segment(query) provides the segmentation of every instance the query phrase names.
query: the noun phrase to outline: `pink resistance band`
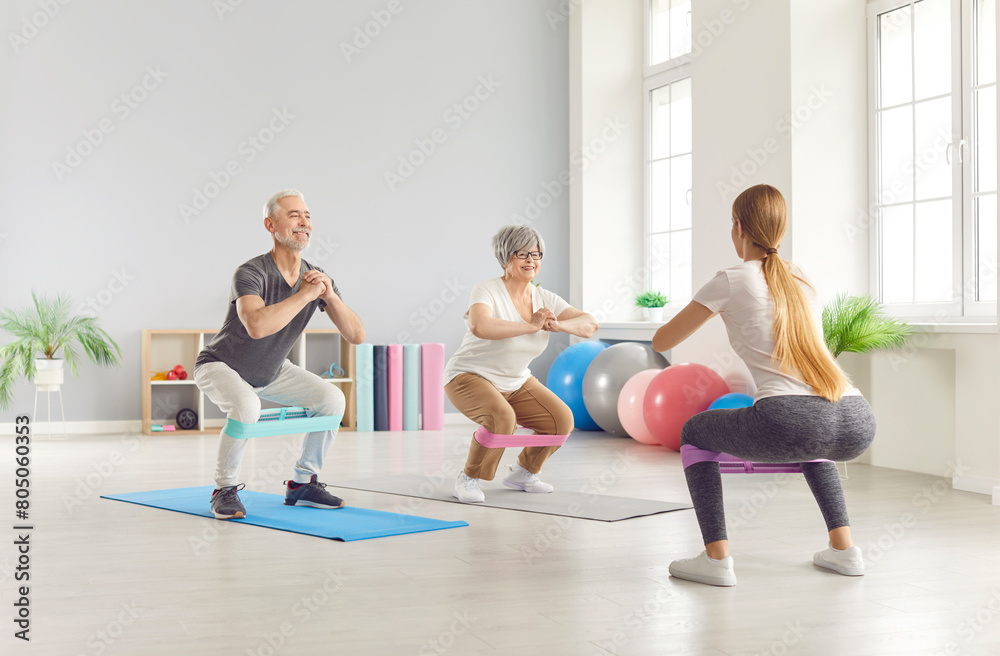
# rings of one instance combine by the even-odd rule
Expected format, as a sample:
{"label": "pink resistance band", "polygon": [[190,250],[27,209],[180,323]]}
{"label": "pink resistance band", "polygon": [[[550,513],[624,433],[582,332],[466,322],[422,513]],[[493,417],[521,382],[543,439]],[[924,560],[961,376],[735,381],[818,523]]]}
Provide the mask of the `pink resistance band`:
{"label": "pink resistance band", "polygon": [[475,440],[481,445],[487,448],[530,447],[559,446],[565,443],[568,435],[533,435],[529,434],[507,435],[496,435],[481,426],[474,433]]}

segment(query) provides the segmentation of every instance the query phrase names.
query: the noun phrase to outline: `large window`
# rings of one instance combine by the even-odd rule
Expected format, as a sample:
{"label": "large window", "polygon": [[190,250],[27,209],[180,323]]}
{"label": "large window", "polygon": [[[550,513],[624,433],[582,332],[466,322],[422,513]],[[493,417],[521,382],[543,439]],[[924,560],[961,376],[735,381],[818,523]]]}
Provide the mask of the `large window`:
{"label": "large window", "polygon": [[997,180],[995,0],[878,0],[870,5],[872,53],[872,187],[874,290],[886,306],[897,315],[943,321],[965,318],[996,318]]}
{"label": "large window", "polygon": [[691,297],[691,248],[692,126],[690,64],[691,42],[691,0],[647,0],[645,77],[643,91],[645,95],[645,213],[644,246],[649,288],[667,294],[672,304],[685,304]]}

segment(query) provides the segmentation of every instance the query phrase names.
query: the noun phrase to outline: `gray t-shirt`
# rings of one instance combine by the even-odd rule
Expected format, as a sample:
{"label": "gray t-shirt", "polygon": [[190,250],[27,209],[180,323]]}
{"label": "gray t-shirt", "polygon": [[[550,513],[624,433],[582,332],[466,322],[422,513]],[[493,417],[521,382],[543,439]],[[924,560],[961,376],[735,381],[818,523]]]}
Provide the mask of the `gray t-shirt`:
{"label": "gray t-shirt", "polygon": [[[238,316],[236,302],[239,297],[249,295],[259,296],[267,306],[284,301],[299,291],[302,273],[313,269],[326,272],[302,259],[299,279],[292,287],[286,282],[269,252],[245,262],[237,269],[232,280],[228,310],[222,328],[197,356],[195,368],[205,363],[219,361],[228,365],[253,387],[262,387],[273,382],[292,347],[317,309],[324,309],[327,304],[318,298],[307,305],[281,330],[264,338],[252,339]],[[341,296],[335,283],[332,291]]]}

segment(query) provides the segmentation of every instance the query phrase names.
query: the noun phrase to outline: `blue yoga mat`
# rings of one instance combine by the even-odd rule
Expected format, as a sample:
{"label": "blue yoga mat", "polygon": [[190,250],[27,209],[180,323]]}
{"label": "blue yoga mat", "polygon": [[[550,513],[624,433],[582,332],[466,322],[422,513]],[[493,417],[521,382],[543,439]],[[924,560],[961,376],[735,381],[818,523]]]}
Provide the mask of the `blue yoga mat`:
{"label": "blue yoga mat", "polygon": [[[283,505],[284,496],[244,490],[238,494],[248,513],[247,519],[225,520],[234,523],[247,524],[336,540],[350,541],[468,526],[464,521],[447,521],[347,506],[336,510]],[[210,501],[212,486],[197,487],[108,495],[103,498],[211,518]]]}

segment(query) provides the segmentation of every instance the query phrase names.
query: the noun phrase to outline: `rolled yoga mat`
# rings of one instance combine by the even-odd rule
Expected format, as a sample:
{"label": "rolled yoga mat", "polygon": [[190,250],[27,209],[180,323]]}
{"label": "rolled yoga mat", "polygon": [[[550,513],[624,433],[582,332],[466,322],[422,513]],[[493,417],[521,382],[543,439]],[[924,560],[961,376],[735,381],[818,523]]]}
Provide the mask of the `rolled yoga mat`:
{"label": "rolled yoga mat", "polygon": [[373,378],[374,418],[374,431],[388,431],[387,378],[387,347],[383,345],[374,345],[374,374]]}
{"label": "rolled yoga mat", "polygon": [[387,396],[388,418],[388,431],[399,431],[403,429],[403,350],[401,345],[397,344],[387,345]]}
{"label": "rolled yoga mat", "polygon": [[444,343],[428,343],[421,345],[422,419],[422,430],[443,430],[444,408]]}
{"label": "rolled yoga mat", "polygon": [[420,409],[419,405],[420,395],[420,344],[405,344],[403,348],[403,430],[411,431],[420,429],[419,419]]}
{"label": "rolled yoga mat", "polygon": [[373,397],[374,383],[373,359],[374,355],[372,344],[360,344],[355,347],[356,383],[356,431],[374,431],[374,401]]}

